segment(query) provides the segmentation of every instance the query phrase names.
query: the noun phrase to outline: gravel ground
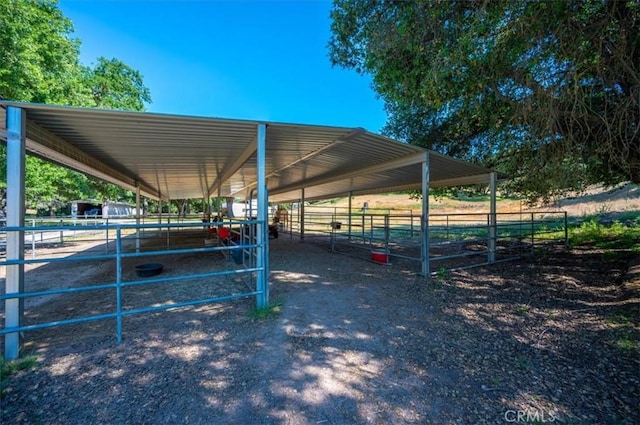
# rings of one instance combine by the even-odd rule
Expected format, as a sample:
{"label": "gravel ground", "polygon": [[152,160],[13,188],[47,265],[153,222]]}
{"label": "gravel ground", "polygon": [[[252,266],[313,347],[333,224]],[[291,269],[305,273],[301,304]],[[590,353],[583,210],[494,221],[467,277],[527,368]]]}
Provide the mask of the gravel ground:
{"label": "gravel ground", "polygon": [[[33,369],[19,371],[4,383],[0,423],[14,424],[476,424],[531,423],[640,424],[640,321],[638,285],[625,280],[629,258],[624,255],[611,257],[586,247],[569,252],[551,248],[538,250],[537,257],[442,275],[428,283],[399,262],[386,266],[327,252],[327,247],[282,237],[271,241],[271,300],[279,304],[279,312],[262,319],[252,314],[253,301],[248,299],[124,318],[124,342],[115,343],[115,323],[107,321],[26,333],[28,353],[36,354],[39,362]],[[40,300],[27,309],[29,320],[108,310],[109,297],[78,295]],[[125,294],[125,304],[162,302],[160,297],[178,302],[194,288],[213,293],[244,285],[240,278],[168,289],[159,286]],[[224,260],[196,254],[165,261],[165,274],[175,273],[184,268],[228,267]],[[103,279],[113,270],[109,264],[96,264],[91,270],[67,269],[70,282],[81,272],[84,282]],[[62,274],[61,266],[50,269],[46,267],[28,273],[46,283],[46,273]]]}

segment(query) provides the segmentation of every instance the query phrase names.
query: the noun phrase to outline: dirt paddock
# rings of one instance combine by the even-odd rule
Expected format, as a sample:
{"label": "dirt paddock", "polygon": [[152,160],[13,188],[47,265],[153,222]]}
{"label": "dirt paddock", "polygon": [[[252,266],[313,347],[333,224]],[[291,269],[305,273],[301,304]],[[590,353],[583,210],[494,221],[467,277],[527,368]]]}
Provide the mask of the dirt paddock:
{"label": "dirt paddock", "polygon": [[[124,318],[123,343],[115,342],[115,323],[110,320],[25,333],[26,353],[38,355],[35,368],[18,372],[6,382],[1,403],[1,423],[14,424],[427,424],[502,424],[523,418],[533,423],[640,424],[639,289],[624,282],[630,257],[611,258],[587,247],[569,252],[556,248],[538,249],[536,257],[441,275],[429,283],[397,262],[389,267],[328,252],[327,246],[281,237],[271,241],[271,300],[279,305],[278,311],[263,319],[252,314],[254,299],[244,299]],[[79,314],[98,314],[113,307],[111,296],[83,293],[34,301],[27,309],[28,320],[72,317]],[[247,285],[242,278],[224,278],[212,285],[193,281],[182,285],[143,287],[124,294],[124,305],[153,304],[158,296],[178,302],[195,290],[217,292]],[[71,285],[103,279],[114,269],[106,262],[92,265],[45,266],[27,273],[27,279]],[[229,263],[210,254],[175,257],[164,261],[166,275],[216,264],[226,268]]]}

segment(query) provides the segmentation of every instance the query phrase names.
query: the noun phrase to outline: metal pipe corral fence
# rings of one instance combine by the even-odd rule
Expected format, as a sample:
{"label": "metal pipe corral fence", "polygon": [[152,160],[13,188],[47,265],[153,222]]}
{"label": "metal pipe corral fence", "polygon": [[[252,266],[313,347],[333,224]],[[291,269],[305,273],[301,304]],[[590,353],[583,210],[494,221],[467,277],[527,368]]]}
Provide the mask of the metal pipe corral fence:
{"label": "metal pipe corral fence", "polygon": [[[489,213],[429,214],[429,259],[448,269],[464,268],[509,260],[534,253],[537,245],[553,242],[562,242],[566,247],[568,242],[568,226],[567,213],[563,211],[517,213],[497,213],[494,221]],[[421,262],[420,243],[420,225],[421,215],[410,211],[377,210],[353,211],[351,215],[343,208],[306,206],[304,217],[299,223],[304,223],[305,239],[329,240],[330,249],[335,252],[358,256],[357,251],[363,251],[358,255],[365,258],[372,252],[383,252],[388,260],[397,259],[412,261],[417,263]]]}
{"label": "metal pipe corral fence", "polygon": [[[113,300],[113,310],[78,317],[55,319],[46,318],[36,323],[24,321],[18,326],[0,328],[0,335],[13,334],[60,326],[110,319],[116,319],[115,335],[118,342],[122,340],[123,318],[127,316],[248,297],[257,297],[262,294],[255,285],[257,273],[266,273],[267,267],[255,263],[255,251],[261,248],[254,238],[246,238],[244,232],[259,225],[259,220],[225,221],[204,223],[198,218],[196,222],[164,223],[150,220],[145,224],[136,225],[127,222],[83,221],[81,225],[77,223],[53,222],[32,220],[29,227],[0,227],[0,268],[15,265],[37,265],[85,262],[110,265],[112,279],[105,282],[82,282],[79,286],[67,287],[52,281],[50,288],[31,290],[27,289],[21,293],[4,293],[4,287],[0,293],[1,309],[6,319],[9,315],[23,314],[16,311],[9,311],[5,304],[7,300],[28,300],[42,297],[67,296],[82,292],[98,292]],[[160,261],[164,258],[181,255],[204,255],[208,259],[216,255],[217,261],[211,261],[211,267],[195,272],[187,270],[180,274],[167,274],[142,278],[136,269],[137,278],[132,278],[131,270],[123,270],[136,260]],[[124,294],[136,287],[146,287],[174,284],[198,285],[191,299],[177,300],[168,299],[144,306],[145,299],[140,299],[131,304],[131,294],[128,304],[124,302]],[[21,232],[26,240],[24,258],[8,260],[6,256],[7,235],[11,232]],[[211,232],[212,228],[218,229],[225,228],[231,229],[226,238],[222,238]],[[234,284],[229,285],[229,277]]]}

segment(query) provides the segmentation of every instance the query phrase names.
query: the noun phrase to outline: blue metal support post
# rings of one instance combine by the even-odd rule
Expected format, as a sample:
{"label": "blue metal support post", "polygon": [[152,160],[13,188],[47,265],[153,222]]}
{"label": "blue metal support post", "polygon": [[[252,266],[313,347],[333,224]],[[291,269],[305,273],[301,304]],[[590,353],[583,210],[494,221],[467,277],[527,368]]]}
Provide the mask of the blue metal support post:
{"label": "blue metal support post", "polygon": [[122,270],[122,234],[121,227],[117,225],[116,230],[116,304],[116,334],[118,343],[122,342]]}
{"label": "blue metal support post", "polygon": [[351,240],[352,238],[352,205],[353,193],[349,191],[348,200],[348,239]]}
{"label": "blue metal support post", "polygon": [[421,248],[422,274],[425,276],[430,276],[430,258],[429,247],[430,243],[429,230],[429,194],[430,174],[429,153],[428,150],[425,154],[425,159],[422,166],[422,201],[421,238]]}
{"label": "blue metal support post", "polygon": [[[22,108],[8,107],[6,111],[7,145],[6,172],[7,181],[6,206],[7,219],[6,223],[7,227],[24,227],[25,201],[25,160],[26,138],[26,113]],[[24,292],[24,263],[6,265],[6,294],[20,294]],[[18,327],[23,324],[24,312],[24,298],[19,298],[5,299],[5,328]],[[24,261],[24,229],[17,231],[8,231],[6,245],[6,261]],[[4,356],[6,360],[14,360],[19,357],[21,345],[21,336],[19,332],[5,334],[5,351]]]}
{"label": "blue metal support post", "polygon": [[256,292],[258,292],[256,299],[256,308],[261,309],[266,308],[269,304],[268,269],[269,256],[268,237],[268,196],[266,184],[266,167],[265,163],[266,151],[266,124],[259,124],[257,130],[257,199],[258,203],[257,207],[258,211],[257,218],[257,254],[256,263],[258,269],[256,283]]}
{"label": "blue metal support post", "polygon": [[489,237],[488,242],[488,263],[494,263],[496,260],[496,251],[497,229],[497,207],[496,196],[497,176],[497,172],[490,172],[490,203],[489,226],[488,233]]}
{"label": "blue metal support post", "polygon": [[303,187],[301,190],[301,200],[299,208],[299,214],[300,218],[299,222],[300,228],[300,239],[304,241],[305,233],[305,207],[304,209],[305,201],[305,190]]}
{"label": "blue metal support post", "polygon": [[140,252],[140,246],[141,248],[140,239],[140,223],[141,219],[140,208],[141,210],[140,203],[140,182],[136,181],[136,218],[136,253]]}

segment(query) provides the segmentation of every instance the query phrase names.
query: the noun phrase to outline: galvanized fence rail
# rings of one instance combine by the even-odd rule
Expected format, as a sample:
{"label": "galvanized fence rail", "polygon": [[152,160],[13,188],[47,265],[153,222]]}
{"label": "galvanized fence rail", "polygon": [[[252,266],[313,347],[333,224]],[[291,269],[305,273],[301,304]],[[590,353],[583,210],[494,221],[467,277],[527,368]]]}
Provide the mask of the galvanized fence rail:
{"label": "galvanized fence rail", "polygon": [[[122,320],[128,316],[184,307],[263,295],[267,289],[258,287],[255,273],[266,272],[266,265],[256,265],[257,249],[265,249],[265,244],[258,245],[254,233],[249,238],[248,229],[255,229],[260,222],[256,220],[227,221],[203,224],[191,222],[152,224],[92,224],[85,221],[82,226],[65,226],[53,225],[0,228],[0,240],[5,240],[9,232],[23,232],[26,240],[33,239],[32,235],[57,235],[53,243],[56,247],[54,254],[45,254],[44,249],[37,253],[34,245],[25,244],[24,259],[7,259],[5,248],[1,248],[0,269],[15,265],[50,264],[71,262],[114,261],[113,281],[66,288],[61,287],[18,293],[4,293],[4,286],[0,292],[0,301],[4,304],[9,300],[25,300],[30,298],[98,291],[110,290],[115,301],[115,311],[62,320],[46,321],[40,323],[9,327],[5,326],[6,316],[9,312],[4,308],[3,326],[0,330],[0,336],[60,326],[110,319],[116,319],[116,338],[119,343],[122,339]],[[122,293],[125,288],[147,285],[159,285],[198,279],[210,279],[225,276],[242,276],[246,281],[248,288],[243,291],[178,302],[168,301],[159,305],[130,308],[123,308]],[[221,253],[234,265],[231,269],[191,273],[187,272],[178,276],[161,276],[150,278],[127,280],[123,277],[123,261],[130,259],[171,256],[198,253]],[[194,242],[187,246],[179,246],[177,236],[179,232],[187,230],[195,236]],[[73,251],[72,247],[78,244],[95,242],[96,246],[84,252]],[[222,238],[207,229],[224,227],[231,229],[227,237]],[[207,240],[215,240],[213,244],[206,243]]]}
{"label": "galvanized fence rail", "polygon": [[[491,213],[429,214],[429,257],[431,262],[436,262],[446,269],[457,269],[484,265],[490,263],[511,260],[535,251],[536,245],[553,241],[567,244],[568,234],[567,214],[563,211],[552,212],[496,213],[495,237],[491,230]],[[298,219],[298,230],[304,224],[304,238],[328,240],[331,251],[348,254],[357,249],[388,264],[393,259],[421,262],[421,215],[412,211],[374,210],[348,212],[346,208],[306,206],[304,220]]]}

